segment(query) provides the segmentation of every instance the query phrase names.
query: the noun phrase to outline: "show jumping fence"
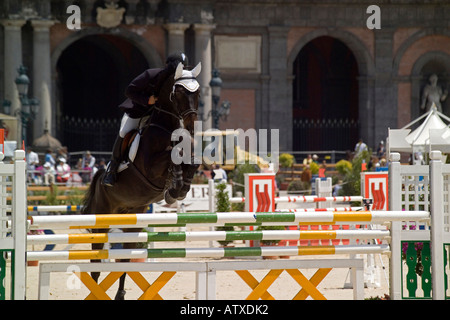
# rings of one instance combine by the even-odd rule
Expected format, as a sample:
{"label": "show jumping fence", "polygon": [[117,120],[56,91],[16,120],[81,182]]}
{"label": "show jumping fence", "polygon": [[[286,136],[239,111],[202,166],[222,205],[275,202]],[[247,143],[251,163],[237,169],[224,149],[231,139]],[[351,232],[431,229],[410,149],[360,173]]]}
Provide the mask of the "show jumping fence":
{"label": "show jumping fence", "polygon": [[[415,298],[448,299],[448,247],[450,243],[450,204],[449,200],[450,166],[441,162],[441,153],[437,151],[430,152],[430,166],[400,166],[398,154],[391,154],[389,169],[389,211],[335,212],[240,212],[221,213],[209,212],[202,214],[185,213],[171,214],[85,215],[35,216],[26,221],[26,196],[24,151],[16,151],[14,164],[0,163],[0,181],[2,188],[2,229],[1,250],[11,253],[13,270],[12,299],[23,299],[25,295],[25,260],[54,260],[113,259],[139,257],[182,258],[194,257],[199,258],[247,256],[259,257],[267,255],[325,255],[365,253],[384,253],[390,255],[390,295],[392,299]],[[149,233],[125,235],[102,234],[97,237],[77,236],[61,236],[53,237],[50,242],[107,242],[131,237],[164,242],[185,239],[206,240],[224,238],[254,239],[299,237],[303,238],[374,237],[385,240],[380,244],[370,244],[321,246],[251,247],[219,248],[178,248],[138,249],[131,251],[124,249],[85,250],[77,251],[25,252],[27,225],[30,229],[41,228],[94,228],[132,226],[177,226],[196,225],[202,226],[233,225],[333,225],[358,224],[388,223],[390,229],[386,230],[340,230],[313,231],[293,230],[270,232],[209,232]],[[301,260],[273,261],[278,265],[265,277],[273,280],[285,269],[298,283],[306,286],[294,298],[309,296],[323,298],[315,286],[327,275],[332,264],[353,269],[354,297],[359,299],[363,298],[361,265],[362,259],[319,259],[316,265],[319,269],[315,275],[305,283],[297,267],[308,263]],[[212,262],[204,260],[191,268],[196,270],[198,283],[203,283],[200,298],[211,299],[215,297],[213,282],[216,270],[235,270],[252,289],[252,293],[246,298],[270,298],[266,281],[256,282],[246,270],[262,268],[261,261],[248,260],[238,262],[222,261],[223,265],[214,267]],[[153,267],[162,271],[161,279],[151,284],[145,284],[137,273],[130,272],[144,290],[143,298],[161,298],[158,292],[161,286],[168,282],[175,272],[165,263],[126,264],[116,263],[117,267],[101,263],[94,266],[73,262],[85,271],[119,270],[123,272],[148,270]],[[94,292],[88,298],[106,298],[99,287],[106,287],[113,281],[109,277],[107,283],[96,285],[86,278],[87,272],[80,272],[83,283],[91,283]],[[56,263],[52,268],[43,263],[41,276],[42,294],[48,289],[46,271],[59,268]],[[418,276],[415,271],[418,264],[422,264],[423,272]],[[48,241],[38,237],[29,237],[30,241]],[[5,203],[7,196],[12,196],[12,204]],[[12,195],[5,192],[8,186],[12,187]],[[183,269],[189,269],[187,262]],[[405,264],[402,256],[406,256]]]}

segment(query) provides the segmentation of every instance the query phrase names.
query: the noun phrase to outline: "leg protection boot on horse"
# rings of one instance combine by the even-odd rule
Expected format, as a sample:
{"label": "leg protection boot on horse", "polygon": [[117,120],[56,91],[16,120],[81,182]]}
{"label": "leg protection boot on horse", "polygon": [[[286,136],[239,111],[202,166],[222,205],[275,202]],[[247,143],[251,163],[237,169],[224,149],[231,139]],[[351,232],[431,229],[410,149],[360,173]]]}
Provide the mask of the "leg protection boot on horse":
{"label": "leg protection boot on horse", "polygon": [[117,171],[120,163],[121,157],[122,144],[124,139],[122,137],[118,136],[116,139],[113,149],[112,158],[102,181],[103,185],[112,187],[116,181],[117,179]]}
{"label": "leg protection boot on horse", "polygon": [[172,174],[172,178],[170,187],[166,190],[164,196],[165,200],[168,204],[172,204],[176,201],[179,196],[180,191],[183,186],[183,172],[181,168],[181,165],[173,165],[171,169]]}
{"label": "leg protection boot on horse", "polygon": [[186,196],[190,189],[190,188],[194,175],[198,169],[200,165],[201,161],[197,159],[194,157],[191,158],[191,163],[189,164],[182,164],[183,176],[183,186],[180,191],[177,200],[183,200]]}

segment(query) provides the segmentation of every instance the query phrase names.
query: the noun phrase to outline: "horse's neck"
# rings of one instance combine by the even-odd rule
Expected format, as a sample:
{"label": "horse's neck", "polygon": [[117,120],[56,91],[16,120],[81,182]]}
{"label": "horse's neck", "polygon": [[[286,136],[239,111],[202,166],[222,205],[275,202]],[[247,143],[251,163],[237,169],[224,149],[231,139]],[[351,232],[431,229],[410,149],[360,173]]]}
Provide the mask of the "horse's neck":
{"label": "horse's neck", "polygon": [[[151,123],[159,126],[164,128],[168,131],[171,132],[179,128],[180,126],[180,120],[176,118],[176,117],[167,113],[161,111],[155,110],[153,115],[152,116]],[[161,107],[165,110],[167,110],[167,108]]]}

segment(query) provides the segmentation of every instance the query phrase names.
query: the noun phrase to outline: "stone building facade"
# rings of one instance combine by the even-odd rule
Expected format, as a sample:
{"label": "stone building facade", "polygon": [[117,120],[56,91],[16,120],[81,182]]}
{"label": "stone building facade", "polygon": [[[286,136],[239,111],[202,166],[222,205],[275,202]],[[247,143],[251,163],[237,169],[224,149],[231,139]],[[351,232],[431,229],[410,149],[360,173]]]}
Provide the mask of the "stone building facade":
{"label": "stone building facade", "polygon": [[[114,134],[104,135],[103,131],[117,132],[118,111],[116,106],[124,99],[123,92],[128,82],[146,68],[162,66],[168,53],[177,50],[185,50],[193,65],[202,61],[201,85],[203,113],[207,114],[212,107],[209,83],[213,67],[219,69],[223,84],[221,99],[231,101],[231,111],[226,121],[220,121],[220,128],[280,129],[280,151],[325,150],[350,150],[361,136],[373,149],[386,137],[388,128],[400,128],[424,112],[420,108],[422,91],[432,73],[438,74],[438,86],[450,90],[450,5],[448,1],[381,0],[376,3],[380,11],[379,28],[370,28],[368,21],[377,17],[368,8],[374,1],[364,0],[321,1],[293,0],[110,0],[3,0],[0,5],[1,24],[0,37],[0,98],[13,101],[13,110],[18,108],[14,83],[17,67],[22,63],[27,66],[32,85],[29,93],[40,100],[40,111],[33,123],[33,136],[38,137],[46,127],[70,149],[83,148],[74,141],[82,141],[84,148],[109,150]],[[126,9],[114,26],[105,26],[96,8],[113,10]],[[80,8],[80,29],[72,29],[68,26],[73,13],[67,10],[72,4]],[[95,137],[105,136],[103,143],[91,138],[81,139],[91,128],[86,121],[95,127]],[[450,98],[443,102],[443,113],[450,114]],[[204,127],[212,125],[209,118]],[[112,2],[116,4],[116,8],[108,5]]]}

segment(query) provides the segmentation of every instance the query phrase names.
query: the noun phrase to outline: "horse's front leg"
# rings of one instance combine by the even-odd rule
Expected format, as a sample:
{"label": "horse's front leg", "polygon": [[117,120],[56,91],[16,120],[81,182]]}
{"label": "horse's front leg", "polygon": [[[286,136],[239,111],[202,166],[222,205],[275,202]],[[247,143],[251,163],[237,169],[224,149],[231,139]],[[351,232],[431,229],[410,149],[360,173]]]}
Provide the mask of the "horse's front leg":
{"label": "horse's front leg", "polygon": [[165,191],[164,197],[166,202],[169,204],[173,204],[178,199],[179,195],[180,192],[183,186],[183,173],[182,166],[180,165],[173,165],[171,169],[172,176],[171,180],[171,184],[169,188]]}
{"label": "horse's front leg", "polygon": [[191,159],[191,163],[187,164],[182,163],[183,177],[183,185],[179,193],[177,200],[183,200],[186,196],[190,189],[191,184],[194,176],[199,167],[201,162],[197,159],[197,158],[193,157]]}

